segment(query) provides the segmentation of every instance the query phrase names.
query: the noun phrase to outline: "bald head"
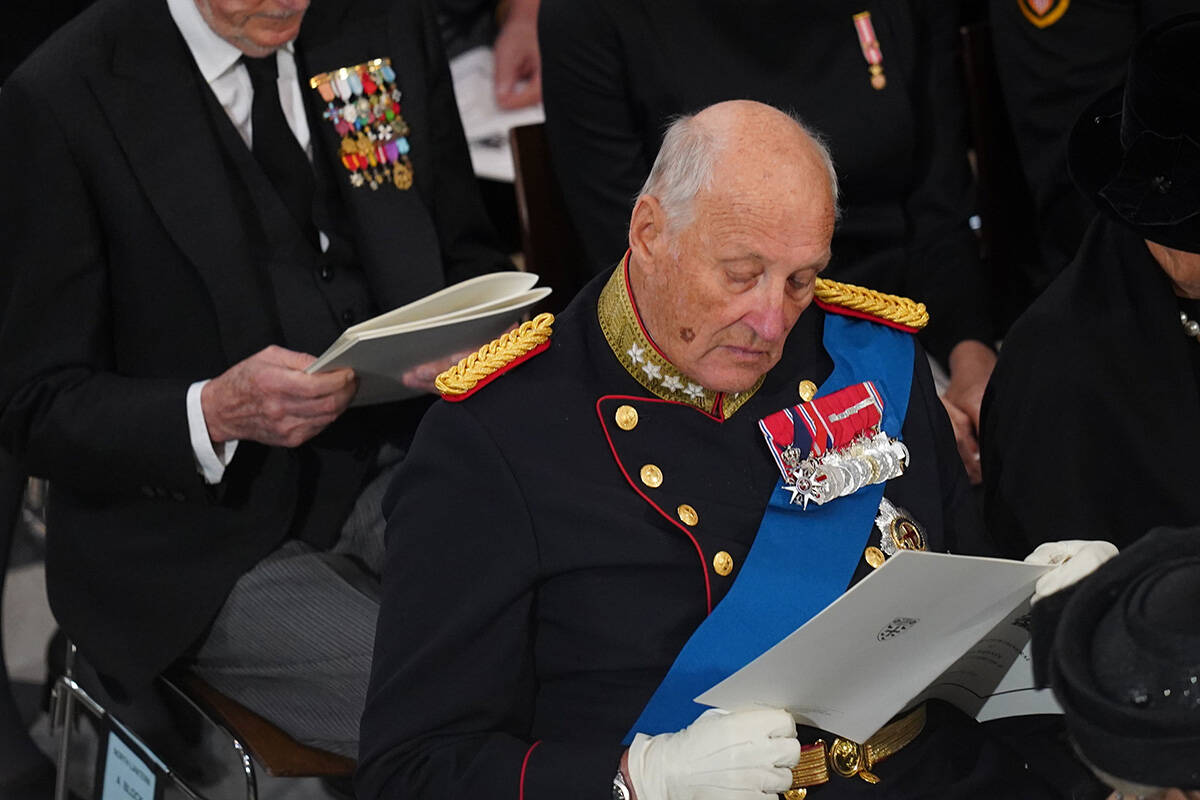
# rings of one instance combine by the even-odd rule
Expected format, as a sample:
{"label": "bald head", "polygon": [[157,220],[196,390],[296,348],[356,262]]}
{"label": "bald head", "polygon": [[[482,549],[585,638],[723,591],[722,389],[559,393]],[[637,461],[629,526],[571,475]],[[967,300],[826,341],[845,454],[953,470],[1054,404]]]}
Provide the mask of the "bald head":
{"label": "bald head", "polygon": [[645,189],[636,202],[631,220],[629,278],[641,320],[657,346],[680,370],[710,390],[728,392],[746,390],[779,361],[787,335],[812,297],[817,273],[828,263],[836,206],[836,181],[828,153],[818,140],[793,118],[771,107],[747,100],[717,104],[672,124]]}
{"label": "bald head", "polygon": [[695,114],[677,118],[667,130],[661,148],[640,194],[654,196],[662,206],[673,231],[685,227],[692,221],[694,200],[701,191],[718,184],[727,177],[726,172],[743,175],[756,155],[783,163],[797,158],[806,165],[812,165],[814,157],[821,173],[815,180],[827,182],[835,215],[837,215],[838,185],[832,159],[822,140],[798,119],[766,104],[745,100],[733,100],[712,105]]}

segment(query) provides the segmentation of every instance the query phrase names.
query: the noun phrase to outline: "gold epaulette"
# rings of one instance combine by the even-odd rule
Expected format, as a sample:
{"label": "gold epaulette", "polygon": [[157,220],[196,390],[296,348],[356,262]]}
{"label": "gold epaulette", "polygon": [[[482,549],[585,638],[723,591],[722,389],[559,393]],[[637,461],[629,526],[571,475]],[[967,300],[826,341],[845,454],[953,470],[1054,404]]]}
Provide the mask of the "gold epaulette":
{"label": "gold epaulette", "polygon": [[914,332],[923,328],[929,323],[929,315],[924,304],[907,298],[889,294],[850,284],[820,278],[816,280],[815,297],[819,305],[831,311],[849,313],[855,316],[864,316],[897,327]]}
{"label": "gold epaulette", "polygon": [[437,376],[435,386],[446,400],[453,401],[462,400],[487,383],[514,366],[548,347],[554,320],[553,314],[544,313],[495,339]]}

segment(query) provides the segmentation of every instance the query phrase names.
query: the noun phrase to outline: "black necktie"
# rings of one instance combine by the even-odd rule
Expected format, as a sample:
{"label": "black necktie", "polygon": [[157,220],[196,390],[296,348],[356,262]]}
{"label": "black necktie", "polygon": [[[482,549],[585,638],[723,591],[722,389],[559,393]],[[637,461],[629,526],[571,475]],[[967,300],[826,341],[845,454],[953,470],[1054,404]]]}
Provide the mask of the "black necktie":
{"label": "black necktie", "polygon": [[314,181],[311,165],[288,124],[281,107],[277,79],[277,64],[276,53],[263,58],[242,57],[241,61],[247,68],[253,88],[252,115],[252,151],[289,211],[311,242],[317,244],[317,235],[312,220]]}

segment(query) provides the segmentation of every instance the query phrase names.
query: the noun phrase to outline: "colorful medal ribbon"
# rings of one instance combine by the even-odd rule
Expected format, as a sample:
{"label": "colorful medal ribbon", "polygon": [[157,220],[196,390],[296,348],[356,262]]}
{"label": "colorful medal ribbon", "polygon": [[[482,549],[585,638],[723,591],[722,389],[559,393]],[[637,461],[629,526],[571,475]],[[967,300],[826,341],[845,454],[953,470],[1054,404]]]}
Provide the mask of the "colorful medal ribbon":
{"label": "colorful medal ribbon", "polygon": [[[851,494],[868,485],[883,483],[902,474],[908,465],[909,453],[903,442],[888,436],[879,428],[883,415],[883,401],[872,381],[866,381],[799,405],[780,410],[759,421],[759,426],[782,476],[785,488],[792,493],[790,504],[801,504],[806,510],[810,501],[822,505],[834,499]],[[805,432],[810,445],[806,454],[801,443]]]}
{"label": "colorful medal ribbon", "polygon": [[867,63],[871,77],[870,81],[873,88],[877,90],[885,88],[887,81],[883,71],[882,62],[883,58],[881,48],[873,28],[870,12],[865,11],[853,15],[853,20],[858,36],[862,52]]}
{"label": "colorful medal ribbon", "polygon": [[401,92],[395,82],[396,77],[389,58],[377,58],[364,63],[319,74],[310,78],[310,85],[327,104],[322,116],[331,123],[341,139],[339,154],[353,187],[368,185],[374,191],[390,181],[399,190],[409,190],[413,181],[413,170],[409,155],[408,126],[401,114]]}

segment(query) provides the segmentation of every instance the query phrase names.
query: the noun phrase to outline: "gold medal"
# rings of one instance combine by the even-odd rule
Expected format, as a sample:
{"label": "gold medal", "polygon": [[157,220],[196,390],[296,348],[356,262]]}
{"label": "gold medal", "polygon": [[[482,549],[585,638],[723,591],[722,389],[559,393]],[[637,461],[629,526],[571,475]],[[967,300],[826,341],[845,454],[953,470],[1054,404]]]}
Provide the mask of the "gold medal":
{"label": "gold medal", "polygon": [[887,83],[882,64],[883,59],[882,50],[877,37],[874,31],[870,12],[866,11],[853,15],[853,21],[859,39],[860,47],[869,69],[871,86],[876,90],[881,90],[885,88]]}
{"label": "gold medal", "polygon": [[881,90],[886,87],[886,76],[884,75],[881,67],[877,65],[873,65],[870,67],[871,75],[871,85],[877,90]]}

